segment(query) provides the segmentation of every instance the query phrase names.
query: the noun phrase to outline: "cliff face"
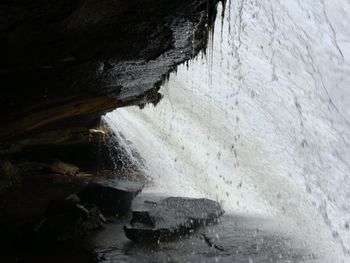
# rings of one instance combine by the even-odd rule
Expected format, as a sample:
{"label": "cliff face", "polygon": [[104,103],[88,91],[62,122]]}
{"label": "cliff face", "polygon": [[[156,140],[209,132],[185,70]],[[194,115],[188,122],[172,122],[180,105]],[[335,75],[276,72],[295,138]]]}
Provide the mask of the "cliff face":
{"label": "cliff face", "polygon": [[94,127],[102,114],[115,108],[130,105],[143,105],[150,102],[157,103],[162,96],[158,93],[159,86],[175,67],[196,55],[205,48],[209,28],[215,15],[215,7],[218,0],[79,0],[1,1],[0,32],[0,143],[36,136],[34,135],[47,130],[68,129],[75,126],[87,128]]}
{"label": "cliff face", "polygon": [[[194,57],[206,47],[209,31],[215,17],[215,9],[218,0],[6,0],[0,2],[0,199],[4,201],[0,207],[2,225],[20,224],[32,220],[43,211],[50,200],[64,197],[78,189],[74,187],[76,180],[79,184],[97,174],[115,175],[115,169],[122,162],[110,159],[110,150],[120,156],[119,148],[111,147],[113,140],[100,125],[101,116],[115,108],[138,104],[141,108],[147,103],[156,103],[162,98],[158,91],[160,86],[178,65]],[[66,168],[79,166],[81,172],[77,178],[51,171],[52,162],[57,163]]]}

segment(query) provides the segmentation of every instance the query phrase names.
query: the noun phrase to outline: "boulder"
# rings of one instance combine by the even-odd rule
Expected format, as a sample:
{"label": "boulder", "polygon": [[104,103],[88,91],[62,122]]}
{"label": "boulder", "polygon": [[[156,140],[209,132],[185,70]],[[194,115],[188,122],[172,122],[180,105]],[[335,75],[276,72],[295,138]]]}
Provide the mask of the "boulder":
{"label": "boulder", "polygon": [[87,234],[89,231],[100,228],[104,225],[105,219],[99,209],[99,208],[94,205],[88,204],[80,204],[70,200],[60,200],[51,202],[46,210],[44,218],[39,222],[35,228],[35,235],[38,240],[49,241],[66,241]]}
{"label": "boulder", "polygon": [[79,173],[79,169],[77,166],[63,162],[59,160],[55,160],[49,164],[48,167],[49,171],[55,173],[65,175],[74,176],[78,174]]}
{"label": "boulder", "polygon": [[208,199],[199,199],[176,197],[167,197],[165,198],[161,198],[155,201],[146,198],[137,200],[134,204],[132,210],[132,215],[131,226],[125,226],[124,229],[127,237],[134,241],[157,241],[170,240],[174,238],[180,237],[204,225],[217,222],[217,220],[224,212],[219,203]]}
{"label": "boulder", "polygon": [[86,203],[91,203],[97,205],[105,215],[116,215],[121,216],[125,215],[130,211],[132,202],[136,195],[140,193],[143,188],[143,184],[139,183],[140,182],[125,181],[113,179],[106,179],[98,181],[94,182],[90,182],[82,191],[77,194],[79,197],[81,202]]}

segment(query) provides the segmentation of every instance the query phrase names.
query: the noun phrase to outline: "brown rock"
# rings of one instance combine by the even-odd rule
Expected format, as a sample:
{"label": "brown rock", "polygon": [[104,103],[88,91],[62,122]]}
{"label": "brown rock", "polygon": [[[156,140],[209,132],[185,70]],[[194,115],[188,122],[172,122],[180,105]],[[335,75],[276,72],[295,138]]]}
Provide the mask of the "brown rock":
{"label": "brown rock", "polygon": [[75,165],[66,163],[59,160],[54,160],[53,162],[48,165],[49,170],[54,173],[65,175],[76,176],[79,172],[79,168],[76,166]]}

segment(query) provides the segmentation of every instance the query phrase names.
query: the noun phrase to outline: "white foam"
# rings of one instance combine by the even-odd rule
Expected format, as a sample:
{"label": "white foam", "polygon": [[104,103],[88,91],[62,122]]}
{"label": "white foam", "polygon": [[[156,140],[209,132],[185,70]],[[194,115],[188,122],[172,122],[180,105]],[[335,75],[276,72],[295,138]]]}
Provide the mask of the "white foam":
{"label": "white foam", "polygon": [[350,249],[350,232],[345,226],[350,220],[350,129],[349,125],[350,81],[350,36],[348,11],[350,3],[344,0],[332,1],[274,1],[263,0],[259,1],[230,1],[231,11],[227,11],[223,29],[217,18],[213,47],[207,56],[191,62],[188,68],[182,65],[161,90],[165,96],[156,108],[149,106],[142,111],[137,108],[119,109],[107,115],[105,119],[118,132],[125,136],[143,159],[145,173],[154,179],[155,184],[151,191],[172,193],[178,195],[211,197],[222,202],[226,210],[260,214],[281,219],[282,224],[289,223],[293,231],[298,230],[307,242],[320,243],[327,262],[346,262]]}

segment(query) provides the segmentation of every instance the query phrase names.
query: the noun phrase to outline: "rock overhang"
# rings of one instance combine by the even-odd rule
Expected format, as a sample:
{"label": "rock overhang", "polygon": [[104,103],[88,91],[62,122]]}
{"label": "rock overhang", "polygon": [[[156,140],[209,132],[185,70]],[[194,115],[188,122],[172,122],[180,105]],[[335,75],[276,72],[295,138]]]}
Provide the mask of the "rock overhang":
{"label": "rock overhang", "polygon": [[[1,89],[0,103],[2,123],[0,127],[1,140],[6,140],[31,133],[54,123],[61,122],[65,127],[65,120],[90,115],[97,118],[106,112],[115,108],[131,105],[144,105],[151,102],[156,103],[160,100],[159,88],[171,72],[180,64],[195,57],[198,53],[206,48],[209,31],[216,15],[216,6],[219,0],[177,0],[173,1],[163,0],[115,0],[35,1],[18,1],[0,3],[4,15],[0,21],[0,79]],[[115,102],[106,103],[111,97]]]}

